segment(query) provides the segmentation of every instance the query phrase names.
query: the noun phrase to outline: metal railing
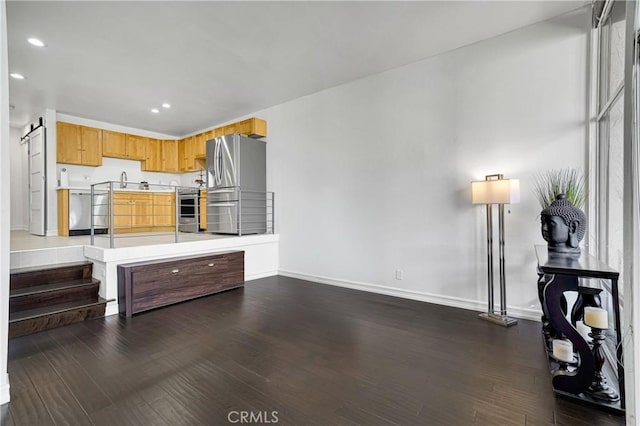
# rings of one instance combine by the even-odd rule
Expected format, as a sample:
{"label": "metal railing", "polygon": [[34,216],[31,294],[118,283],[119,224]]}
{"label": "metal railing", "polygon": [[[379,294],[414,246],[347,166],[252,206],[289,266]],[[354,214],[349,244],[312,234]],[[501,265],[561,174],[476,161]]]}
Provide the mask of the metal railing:
{"label": "metal railing", "polygon": [[207,232],[233,235],[274,234],[275,210],[275,197],[273,192],[244,191],[239,189],[232,192],[231,199],[224,199],[217,197],[221,192],[213,191],[208,194],[207,201]]}
{"label": "metal railing", "polygon": [[[160,242],[166,243],[192,240],[196,238],[207,238],[207,234],[226,234],[239,235],[274,233],[274,194],[269,192],[238,191],[238,199],[228,203],[220,203],[210,202],[204,188],[154,184],[141,184],[129,182],[127,188],[121,188],[120,182],[108,181],[91,185],[91,222],[90,235],[91,245],[100,245],[115,249],[117,240],[134,237],[138,238],[155,237]],[[199,209],[206,205],[206,213]],[[131,239],[129,245],[135,243]]]}

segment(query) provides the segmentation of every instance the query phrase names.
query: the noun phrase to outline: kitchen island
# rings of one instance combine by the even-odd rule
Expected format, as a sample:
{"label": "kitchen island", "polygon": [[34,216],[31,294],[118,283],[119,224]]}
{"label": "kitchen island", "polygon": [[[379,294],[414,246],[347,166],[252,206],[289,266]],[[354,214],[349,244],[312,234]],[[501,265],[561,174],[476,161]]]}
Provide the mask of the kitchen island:
{"label": "kitchen island", "polygon": [[[108,189],[94,189],[93,213],[94,217],[94,228],[101,229],[103,234],[109,226],[110,211],[108,207],[113,206],[113,226],[115,234],[150,232],[170,232],[175,231],[176,223],[176,186],[150,189],[126,188],[114,188],[112,198]],[[58,205],[58,236],[65,236],[81,234],[88,234],[91,227],[91,207],[88,203],[91,199],[91,189],[86,187],[58,187],[57,191]],[[201,211],[200,216],[206,218],[206,211]],[[86,206],[79,206],[82,202]]]}

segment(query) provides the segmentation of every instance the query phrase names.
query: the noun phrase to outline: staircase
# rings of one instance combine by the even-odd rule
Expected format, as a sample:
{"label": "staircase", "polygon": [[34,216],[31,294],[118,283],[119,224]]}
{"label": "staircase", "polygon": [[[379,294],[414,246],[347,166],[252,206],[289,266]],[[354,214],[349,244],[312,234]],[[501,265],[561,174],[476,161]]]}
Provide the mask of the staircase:
{"label": "staircase", "polygon": [[92,278],[93,263],[89,262],[78,262],[53,265],[49,267],[35,267],[15,269],[11,270],[10,279],[9,320],[9,337],[16,337],[35,333],[85,320],[103,317],[107,301],[98,295],[100,282]]}

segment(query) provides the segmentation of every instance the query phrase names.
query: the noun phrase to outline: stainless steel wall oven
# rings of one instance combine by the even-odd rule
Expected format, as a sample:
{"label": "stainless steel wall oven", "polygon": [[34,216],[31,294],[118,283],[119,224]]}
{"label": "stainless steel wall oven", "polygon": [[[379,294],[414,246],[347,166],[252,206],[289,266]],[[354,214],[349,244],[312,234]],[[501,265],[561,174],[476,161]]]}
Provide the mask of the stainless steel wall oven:
{"label": "stainless steel wall oven", "polygon": [[178,191],[178,205],[179,209],[178,228],[179,232],[191,232],[195,233],[199,232],[199,197],[200,191],[196,188],[180,188]]}

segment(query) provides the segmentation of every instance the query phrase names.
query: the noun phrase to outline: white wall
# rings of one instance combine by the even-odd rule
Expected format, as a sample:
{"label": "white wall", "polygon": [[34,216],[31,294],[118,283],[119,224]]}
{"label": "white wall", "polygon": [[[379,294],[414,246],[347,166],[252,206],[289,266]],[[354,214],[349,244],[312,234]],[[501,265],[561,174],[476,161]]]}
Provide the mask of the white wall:
{"label": "white wall", "polygon": [[[0,211],[0,404],[8,403],[10,398],[9,389],[9,379],[7,373],[8,343],[8,317],[9,313],[8,304],[9,295],[10,243],[10,210],[3,207]],[[10,200],[11,186],[7,184],[10,176],[10,148],[8,74],[6,10],[6,4],[4,0],[0,0],[0,182],[4,182],[0,187],[0,200]]]}
{"label": "white wall", "polygon": [[21,128],[11,127],[10,130],[9,148],[10,154],[10,165],[11,185],[10,220],[11,230],[28,230],[29,222],[28,187],[28,144],[20,144],[20,139],[24,133]]}
{"label": "white wall", "polygon": [[[276,192],[276,230],[280,235],[280,270],[285,274],[482,310],[486,296],[485,208],[470,204],[470,182],[496,172],[521,179],[522,203],[512,206],[506,220],[508,302],[517,315],[538,317],[534,244],[542,244],[538,215],[540,209],[533,193],[532,175],[553,168],[584,166],[586,135],[586,89],[588,9],[525,28],[448,53],[321,92],[252,114],[266,119],[269,123],[268,152],[268,187]],[[404,270],[404,281],[395,280],[396,269]]]}

